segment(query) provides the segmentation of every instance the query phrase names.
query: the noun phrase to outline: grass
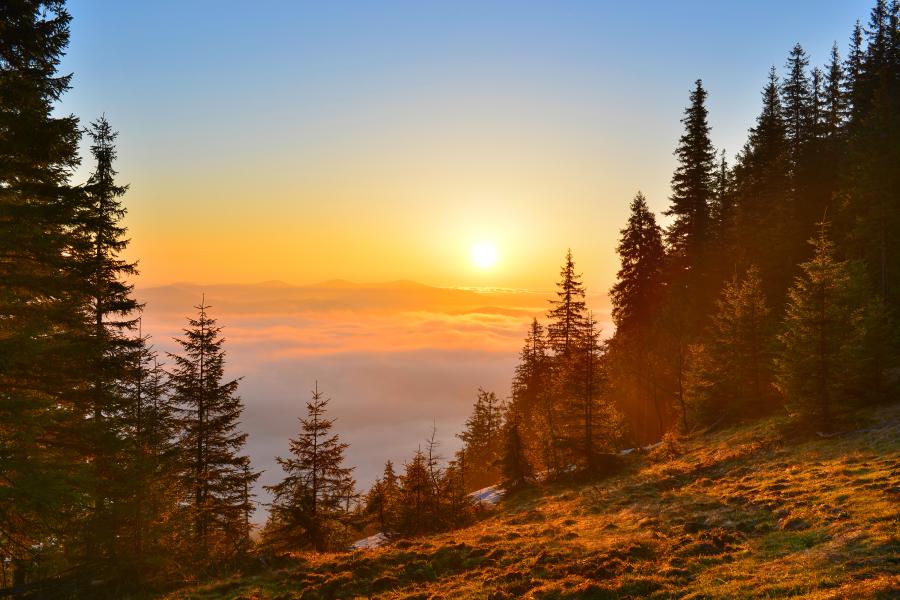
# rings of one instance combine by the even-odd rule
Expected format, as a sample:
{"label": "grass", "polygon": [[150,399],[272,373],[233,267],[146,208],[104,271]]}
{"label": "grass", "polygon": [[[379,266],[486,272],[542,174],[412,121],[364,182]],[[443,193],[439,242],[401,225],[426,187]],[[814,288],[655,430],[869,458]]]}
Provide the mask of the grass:
{"label": "grass", "polygon": [[685,439],[675,456],[631,455],[626,470],[617,476],[597,482],[549,485],[512,495],[497,510],[467,529],[437,536],[398,542],[384,548],[339,554],[297,556],[283,566],[255,575],[239,576],[171,593],[166,598],[202,600],[290,600],[304,598],[545,598],[685,598],[900,598],[900,403],[859,415],[858,431],[828,439],[792,434],[787,417],[776,417],[708,435]]}

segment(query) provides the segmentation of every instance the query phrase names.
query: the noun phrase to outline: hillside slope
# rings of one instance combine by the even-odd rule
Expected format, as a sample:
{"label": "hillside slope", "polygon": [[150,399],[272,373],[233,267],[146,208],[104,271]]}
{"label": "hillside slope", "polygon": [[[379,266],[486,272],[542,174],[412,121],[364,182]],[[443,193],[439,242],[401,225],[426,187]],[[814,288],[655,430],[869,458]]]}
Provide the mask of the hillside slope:
{"label": "hillside slope", "polygon": [[650,455],[634,453],[623,474],[598,482],[549,486],[512,495],[495,512],[467,529],[429,538],[398,542],[386,547],[343,554],[298,557],[293,564],[260,574],[238,577],[171,594],[169,598],[213,599],[382,598],[727,598],[803,597],[812,598],[900,598],[900,403],[858,416],[852,432],[826,439],[792,435],[786,418],[775,418],[658,447]]}

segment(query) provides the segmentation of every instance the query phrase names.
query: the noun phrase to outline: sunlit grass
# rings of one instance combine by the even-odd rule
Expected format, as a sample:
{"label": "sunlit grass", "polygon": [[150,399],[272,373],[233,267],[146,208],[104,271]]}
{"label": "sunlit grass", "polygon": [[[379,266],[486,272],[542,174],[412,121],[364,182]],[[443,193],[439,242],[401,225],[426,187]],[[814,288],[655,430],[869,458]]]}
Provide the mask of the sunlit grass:
{"label": "sunlit grass", "polygon": [[825,440],[791,433],[787,417],[771,418],[721,432],[680,440],[673,456],[662,452],[634,457],[624,473],[602,481],[553,484],[511,495],[498,510],[464,530],[426,538],[397,542],[385,548],[345,554],[305,555],[261,574],[230,579],[171,594],[170,598],[220,599],[371,598],[782,598],[892,598],[900,585],[900,403],[861,415],[858,427],[863,431]]}

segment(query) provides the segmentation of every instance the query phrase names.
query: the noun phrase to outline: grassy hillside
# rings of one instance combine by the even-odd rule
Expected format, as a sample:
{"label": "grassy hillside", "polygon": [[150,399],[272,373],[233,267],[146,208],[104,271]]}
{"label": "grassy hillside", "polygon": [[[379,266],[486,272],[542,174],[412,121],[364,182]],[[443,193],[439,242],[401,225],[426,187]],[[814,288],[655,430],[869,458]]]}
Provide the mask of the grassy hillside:
{"label": "grassy hillside", "polygon": [[342,554],[298,556],[292,564],[260,574],[238,577],[171,594],[169,598],[213,599],[380,598],[750,598],[785,597],[830,598],[897,598],[900,594],[900,403],[860,415],[845,434],[830,438],[793,434],[786,418],[771,419],[658,447],[651,454],[631,454],[623,474],[601,481],[549,486],[512,495],[494,512],[468,529],[430,538],[398,542],[385,548]]}

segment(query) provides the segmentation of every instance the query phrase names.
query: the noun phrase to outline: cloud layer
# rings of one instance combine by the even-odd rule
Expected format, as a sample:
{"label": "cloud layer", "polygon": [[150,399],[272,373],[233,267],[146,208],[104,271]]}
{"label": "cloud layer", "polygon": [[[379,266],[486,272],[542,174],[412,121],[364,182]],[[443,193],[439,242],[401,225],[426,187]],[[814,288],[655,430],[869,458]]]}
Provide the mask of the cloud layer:
{"label": "cloud layer", "polygon": [[459,446],[455,436],[466,419],[479,386],[506,397],[517,354],[531,318],[545,313],[548,295],[519,290],[483,290],[436,288],[405,281],[380,284],[354,284],[338,280],[311,286],[292,286],[275,281],[256,285],[211,285],[178,284],[138,290],[138,297],[146,303],[142,325],[159,351],[177,351],[174,340],[203,296],[224,331],[228,377],[243,377],[239,390],[246,406],[242,427],[250,434],[248,449],[256,468],[265,471],[260,480],[259,501],[268,501],[260,485],[277,482],[282,475],[273,457],[285,454],[315,382],[330,400],[329,411],[338,420],[334,428],[350,446],[346,456],[361,487],[367,487],[381,471],[385,459],[403,463],[429,434],[433,423],[437,428],[443,454],[449,458]]}

